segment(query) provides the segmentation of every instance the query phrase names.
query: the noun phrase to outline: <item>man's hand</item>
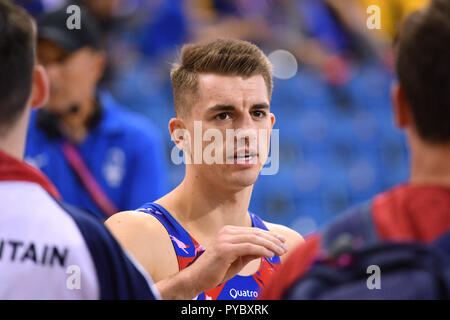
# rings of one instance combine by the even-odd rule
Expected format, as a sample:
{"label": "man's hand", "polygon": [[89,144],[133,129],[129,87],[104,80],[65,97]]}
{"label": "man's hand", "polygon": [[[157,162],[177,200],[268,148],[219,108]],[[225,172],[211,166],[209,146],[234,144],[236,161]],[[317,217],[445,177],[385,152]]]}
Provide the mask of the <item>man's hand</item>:
{"label": "man's hand", "polygon": [[165,299],[192,299],[202,292],[211,289],[233,277],[242,270],[242,268],[252,260],[263,257],[272,258],[275,254],[280,256],[288,252],[284,244],[286,240],[284,236],[270,231],[249,227],[225,226],[219,232],[214,240],[203,254],[190,266],[172,277],[159,281],[156,285],[161,295]]}

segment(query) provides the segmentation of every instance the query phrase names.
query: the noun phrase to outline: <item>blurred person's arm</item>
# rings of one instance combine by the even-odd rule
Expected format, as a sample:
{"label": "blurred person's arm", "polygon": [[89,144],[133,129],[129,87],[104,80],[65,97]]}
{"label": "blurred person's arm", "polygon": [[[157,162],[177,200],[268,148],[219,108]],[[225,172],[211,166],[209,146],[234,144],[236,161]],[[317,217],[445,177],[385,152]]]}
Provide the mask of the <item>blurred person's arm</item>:
{"label": "blurred person's arm", "polygon": [[[359,0],[344,0],[340,1],[324,0],[327,5],[334,10],[343,24],[356,39],[358,45],[363,46],[381,59],[390,48],[392,39],[389,34],[383,26],[383,20],[381,20],[381,29],[369,29],[367,26],[367,19],[371,16],[367,12],[368,4],[367,6]],[[382,18],[389,13],[387,11],[387,6],[383,6],[383,8],[380,7],[380,17]]]}

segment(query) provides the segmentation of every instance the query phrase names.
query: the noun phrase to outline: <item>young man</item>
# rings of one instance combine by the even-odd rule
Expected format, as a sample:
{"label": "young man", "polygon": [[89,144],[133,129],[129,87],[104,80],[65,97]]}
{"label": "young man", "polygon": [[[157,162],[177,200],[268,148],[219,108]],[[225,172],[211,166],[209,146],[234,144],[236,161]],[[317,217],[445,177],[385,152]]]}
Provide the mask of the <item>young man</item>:
{"label": "young man", "polygon": [[[220,39],[209,43],[183,46],[181,64],[175,67],[171,73],[176,115],[169,123],[169,130],[175,143],[185,154],[187,162],[185,178],[177,188],[154,203],[147,204],[136,211],[118,213],[105,222],[126,248],[132,252],[152,276],[164,299],[254,299],[291,248],[304,240],[295,231],[283,226],[264,222],[257,216],[248,212],[248,208],[253,186],[268,156],[268,142],[275,118],[270,111],[270,101],[272,90],[271,66],[267,58],[259,48],[245,41]],[[204,140],[210,140],[215,139],[208,145]],[[234,134],[226,138],[231,130]]]}
{"label": "young man", "polygon": [[49,180],[40,172],[22,161],[25,147],[25,141],[31,108],[42,105],[48,97],[49,85],[46,73],[43,67],[35,64],[36,27],[31,17],[21,8],[8,0],[0,0],[0,200],[0,299],[154,299],[158,294],[149,278],[139,265],[135,264],[121,248],[102,223],[90,215],[67,206],[59,201],[59,194]]}
{"label": "young man", "polygon": [[[439,270],[427,264],[428,268],[416,278],[408,277],[390,277],[398,281],[390,287],[389,267],[381,268],[381,283],[380,290],[368,290],[365,279],[354,283],[353,290],[349,290],[351,283],[347,281],[347,290],[318,290],[306,298],[304,288],[302,280],[308,278],[310,284],[315,275],[309,271],[316,259],[323,260],[324,247],[330,247],[331,239],[343,239],[355,231],[345,220],[363,212],[368,214],[369,219],[361,219],[361,226],[372,225],[374,230],[373,241],[382,242],[399,242],[405,244],[420,243],[428,245],[444,244],[450,230],[450,44],[450,2],[446,0],[434,0],[427,8],[411,15],[402,27],[396,48],[396,65],[399,82],[393,86],[392,95],[394,114],[397,126],[405,130],[411,155],[411,173],[409,183],[394,188],[375,197],[371,202],[369,207],[359,207],[324,230],[341,230],[328,238],[330,233],[314,235],[296,249],[286,263],[272,279],[271,283],[263,294],[263,299],[308,299],[312,296],[319,299],[359,299],[363,297],[381,299],[444,299],[437,293],[439,286],[432,287],[440,281],[448,284],[440,287],[441,294],[448,295],[450,279],[448,275],[450,265],[439,265],[441,269],[447,268],[447,278],[434,276],[424,281],[424,275]],[[395,270],[393,258],[398,256],[390,254],[380,258],[391,259],[391,269]],[[405,274],[409,254],[402,256]],[[378,264],[380,260],[371,259],[372,263]],[[366,274],[366,269],[360,270],[361,274]],[[357,294],[357,284],[361,294]]]}
{"label": "young man", "polygon": [[[80,28],[71,30],[66,26],[70,16],[64,7],[38,17],[38,47],[37,51],[39,62],[44,65],[49,75],[51,86],[49,101],[41,109],[32,113],[26,148],[26,161],[43,171],[56,186],[67,203],[89,211],[99,218],[105,218],[118,211],[136,207],[146,201],[158,199],[167,191],[165,186],[166,182],[165,159],[160,134],[152,124],[121,106],[106,91],[98,89],[98,84],[103,75],[105,67],[105,55],[100,46],[101,41],[96,22],[89,15],[86,8],[81,7]],[[142,150],[146,150],[145,156],[141,156]]]}

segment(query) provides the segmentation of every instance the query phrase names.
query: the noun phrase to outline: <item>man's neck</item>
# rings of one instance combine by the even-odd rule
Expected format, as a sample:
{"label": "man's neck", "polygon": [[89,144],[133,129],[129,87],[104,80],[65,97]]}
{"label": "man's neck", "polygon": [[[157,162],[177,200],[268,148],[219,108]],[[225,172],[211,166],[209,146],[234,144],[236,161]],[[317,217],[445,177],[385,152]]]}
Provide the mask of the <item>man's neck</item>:
{"label": "man's neck", "polygon": [[204,181],[200,182],[186,176],[182,183],[174,190],[156,202],[166,208],[175,218],[179,222],[190,232],[194,232],[197,240],[201,242],[202,238],[207,238],[211,235],[216,235],[221,228],[226,225],[244,226],[251,227],[251,219],[248,213],[248,208],[253,187],[251,186],[245,188],[237,191],[232,191],[205,183]]}
{"label": "man's neck", "polygon": [[435,185],[439,186],[450,187],[450,144],[432,144],[424,142],[420,139],[410,139],[411,159],[411,170],[410,183],[416,185]]}
{"label": "man's neck", "polygon": [[29,109],[26,109],[19,120],[12,127],[7,129],[6,134],[0,137],[0,150],[5,153],[11,156],[20,161],[22,161],[24,156],[26,139],[29,117]]}

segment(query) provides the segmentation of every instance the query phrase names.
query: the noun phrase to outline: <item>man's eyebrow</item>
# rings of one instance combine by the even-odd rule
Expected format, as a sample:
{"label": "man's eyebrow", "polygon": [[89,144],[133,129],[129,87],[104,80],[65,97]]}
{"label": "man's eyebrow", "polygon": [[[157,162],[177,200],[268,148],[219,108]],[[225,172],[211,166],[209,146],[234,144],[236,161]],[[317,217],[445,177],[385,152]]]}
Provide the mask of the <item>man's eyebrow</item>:
{"label": "man's eyebrow", "polygon": [[259,103],[254,105],[250,108],[253,109],[270,109],[270,108],[269,104],[265,103]]}
{"label": "man's eyebrow", "polygon": [[235,109],[235,107],[231,105],[226,105],[218,104],[210,108],[208,108],[207,112],[211,112],[226,111],[234,111]]}
{"label": "man's eyebrow", "polygon": [[[233,111],[236,109],[233,105],[219,104],[215,105],[215,106],[208,108],[207,112],[212,113],[222,111],[220,112],[229,111]],[[270,109],[270,108],[269,104],[262,102],[264,103],[258,103],[253,105],[250,109]]]}

